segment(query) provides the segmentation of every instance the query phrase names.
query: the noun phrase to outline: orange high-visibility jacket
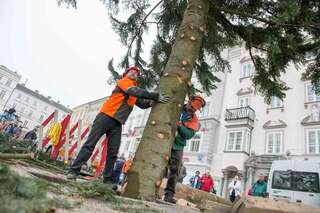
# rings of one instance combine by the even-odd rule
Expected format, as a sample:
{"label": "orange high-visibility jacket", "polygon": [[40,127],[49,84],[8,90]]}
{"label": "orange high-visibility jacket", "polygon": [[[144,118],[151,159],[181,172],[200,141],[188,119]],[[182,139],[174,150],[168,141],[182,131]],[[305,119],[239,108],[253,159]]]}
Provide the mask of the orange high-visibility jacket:
{"label": "orange high-visibility jacket", "polygon": [[126,92],[130,87],[135,87],[137,86],[137,82],[126,77],[119,80],[116,87],[113,91],[111,96],[106,100],[102,107],[100,111],[111,117],[115,119],[121,123],[124,124],[132,110],[137,98],[133,96],[127,95]]}
{"label": "orange high-visibility jacket", "polygon": [[122,168],[122,172],[124,173],[128,173],[128,171],[129,171],[132,164],[132,160],[128,159],[130,160],[125,161],[125,162]]}
{"label": "orange high-visibility jacket", "polygon": [[[150,100],[158,100],[158,93],[150,92],[146,90],[142,89],[137,86],[137,82],[128,78],[129,77],[124,77],[118,81],[116,87],[113,91],[111,96],[106,100],[101,109],[100,112],[104,113],[110,117],[114,118],[122,124],[124,124],[133,109],[135,103],[139,107],[143,109],[147,108],[151,106]],[[149,100],[143,100],[148,98]]]}

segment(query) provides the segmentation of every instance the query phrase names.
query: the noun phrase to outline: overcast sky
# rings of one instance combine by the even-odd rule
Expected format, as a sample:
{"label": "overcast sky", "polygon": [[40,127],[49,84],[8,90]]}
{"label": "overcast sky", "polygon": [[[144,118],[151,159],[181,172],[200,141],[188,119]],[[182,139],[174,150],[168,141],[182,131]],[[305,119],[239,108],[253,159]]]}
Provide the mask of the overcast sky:
{"label": "overcast sky", "polygon": [[22,77],[22,82],[27,81],[27,87],[33,90],[39,90],[40,93],[46,96],[52,96],[55,101],[60,100],[62,104],[72,107],[93,100],[110,95],[112,86],[107,85],[108,74],[107,69],[107,61],[113,57],[118,58],[123,55],[125,50],[118,40],[118,36],[111,29],[106,9],[99,0],[83,0],[79,2],[77,10],[72,9],[68,9],[64,6],[58,7],[55,0],[0,0],[0,64],[5,66],[14,71],[17,71]]}

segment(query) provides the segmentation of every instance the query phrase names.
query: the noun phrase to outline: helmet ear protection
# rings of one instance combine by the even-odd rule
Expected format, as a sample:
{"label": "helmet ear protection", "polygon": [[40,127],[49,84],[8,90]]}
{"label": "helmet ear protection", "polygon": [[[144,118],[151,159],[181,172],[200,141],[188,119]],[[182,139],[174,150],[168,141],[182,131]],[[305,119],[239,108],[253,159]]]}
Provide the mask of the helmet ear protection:
{"label": "helmet ear protection", "polygon": [[[189,100],[195,109],[196,108],[197,110],[201,110],[200,109],[205,107],[206,103],[206,102],[201,96],[197,95],[191,95],[189,98]],[[199,101],[200,103],[201,106],[199,106]],[[193,105],[192,103],[197,103]]]}
{"label": "helmet ear protection", "polygon": [[133,70],[137,72],[139,77],[140,75],[140,68],[135,66],[134,66],[127,68],[123,74],[122,77],[125,77],[128,73],[129,71]]}

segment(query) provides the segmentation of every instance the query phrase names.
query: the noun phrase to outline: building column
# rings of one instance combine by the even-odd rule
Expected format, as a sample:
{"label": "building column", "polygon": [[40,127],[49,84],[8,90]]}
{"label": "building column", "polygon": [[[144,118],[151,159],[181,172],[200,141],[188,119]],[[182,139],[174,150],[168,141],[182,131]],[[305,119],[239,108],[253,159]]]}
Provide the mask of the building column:
{"label": "building column", "polygon": [[246,188],[245,190],[247,191],[245,191],[247,195],[249,189],[252,185],[253,181],[254,168],[252,167],[248,167],[247,172],[247,178],[248,176],[247,181]]}
{"label": "building column", "polygon": [[246,184],[248,179],[246,175],[246,172],[241,170],[239,170],[237,174],[240,179],[241,185],[241,192],[244,192],[246,189],[246,185],[248,184]]}
{"label": "building column", "polygon": [[227,198],[227,192],[228,188],[227,190],[228,186],[227,184],[228,180],[228,173],[227,171],[223,171],[223,187],[221,189],[221,194],[223,198]]}

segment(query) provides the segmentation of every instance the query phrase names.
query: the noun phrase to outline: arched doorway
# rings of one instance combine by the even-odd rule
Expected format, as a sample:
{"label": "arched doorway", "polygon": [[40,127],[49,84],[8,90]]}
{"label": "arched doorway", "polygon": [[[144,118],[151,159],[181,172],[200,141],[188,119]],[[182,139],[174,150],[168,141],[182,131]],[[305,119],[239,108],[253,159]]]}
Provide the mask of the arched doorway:
{"label": "arched doorway", "polygon": [[244,175],[243,171],[238,170],[238,168],[232,165],[231,165],[222,170],[223,176],[223,187],[221,189],[221,193],[222,197],[227,198],[228,198],[228,186],[230,182],[231,182],[235,175],[238,175],[241,180],[244,176],[243,173]]}

